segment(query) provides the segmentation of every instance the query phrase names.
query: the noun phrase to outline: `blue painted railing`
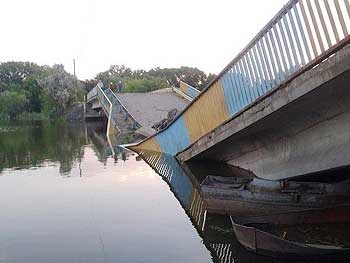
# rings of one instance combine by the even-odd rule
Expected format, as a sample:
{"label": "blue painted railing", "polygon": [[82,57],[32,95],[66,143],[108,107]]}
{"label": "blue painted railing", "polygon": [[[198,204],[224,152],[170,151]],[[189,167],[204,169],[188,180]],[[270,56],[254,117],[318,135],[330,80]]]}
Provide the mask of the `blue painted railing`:
{"label": "blue painted railing", "polygon": [[332,47],[338,44],[349,35],[350,25],[346,23],[350,16],[350,7],[349,0],[291,0],[284,7],[262,30],[247,46],[219,75],[208,87],[220,79],[222,83],[227,101],[231,102],[228,106],[231,116],[258,98],[287,80],[292,77],[294,73],[311,63],[319,57],[326,54]]}
{"label": "blue painted railing", "polygon": [[350,42],[350,5],[349,0],[290,0],[276,15],[236,57],[232,61],[220,74],[210,82],[207,86],[170,125],[147,140],[135,146],[134,150],[151,147],[174,156],[189,147],[201,138],[224,123],[234,118],[239,114],[304,72],[321,63]]}

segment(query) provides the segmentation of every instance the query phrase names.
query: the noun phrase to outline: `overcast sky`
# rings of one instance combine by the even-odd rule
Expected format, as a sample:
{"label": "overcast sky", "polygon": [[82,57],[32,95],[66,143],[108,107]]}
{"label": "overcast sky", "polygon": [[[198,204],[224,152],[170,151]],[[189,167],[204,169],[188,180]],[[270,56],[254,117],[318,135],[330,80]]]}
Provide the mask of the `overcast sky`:
{"label": "overcast sky", "polygon": [[208,73],[219,73],[236,55],[288,1],[284,0],[218,0],[214,1],[198,0],[14,0],[2,0],[0,11],[1,39],[0,44],[0,62],[11,61],[31,61],[41,64],[52,65],[56,63],[63,64],[68,72],[73,73],[73,58],[76,58],[76,72],[79,79],[92,78],[99,72],[107,70],[111,64],[123,64],[134,69],[144,69],[148,70],[155,67],[172,67],[187,66],[196,67]]}

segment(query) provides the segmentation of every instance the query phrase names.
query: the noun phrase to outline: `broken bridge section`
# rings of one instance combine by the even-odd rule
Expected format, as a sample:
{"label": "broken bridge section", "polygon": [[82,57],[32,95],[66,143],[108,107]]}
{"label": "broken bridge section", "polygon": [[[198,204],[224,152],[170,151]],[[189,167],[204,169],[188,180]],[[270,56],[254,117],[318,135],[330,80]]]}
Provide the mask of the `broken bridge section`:
{"label": "broken bridge section", "polygon": [[[350,45],[338,52],[332,57],[292,81],[229,121],[221,125],[201,138],[189,148],[178,154],[178,159],[183,162],[188,161],[208,160],[222,162],[251,171],[258,177],[270,180],[279,180],[308,175],[336,169],[349,169],[350,141]],[[326,174],[320,177],[326,178]],[[333,170],[334,179],[336,174]]]}
{"label": "broken bridge section", "polygon": [[147,137],[152,135],[157,132],[152,126],[156,123],[168,118],[168,114],[171,110],[176,109],[178,113],[182,112],[185,107],[191,102],[170,89],[166,89],[153,92],[145,93],[118,93],[117,96],[121,102],[128,111],[135,119],[139,123],[141,127],[135,131]]}
{"label": "broken bridge section", "polygon": [[312,173],[316,173],[349,165],[349,161],[344,157],[349,155],[348,118],[348,80],[349,50],[350,36],[350,9],[347,0],[344,5],[332,0],[319,1],[315,0],[290,0],[250,42],[168,127],[148,139],[129,148],[137,152],[146,151],[156,151],[175,156],[182,162],[193,159],[210,160],[218,160],[252,171],[259,177],[270,180],[279,180]]}

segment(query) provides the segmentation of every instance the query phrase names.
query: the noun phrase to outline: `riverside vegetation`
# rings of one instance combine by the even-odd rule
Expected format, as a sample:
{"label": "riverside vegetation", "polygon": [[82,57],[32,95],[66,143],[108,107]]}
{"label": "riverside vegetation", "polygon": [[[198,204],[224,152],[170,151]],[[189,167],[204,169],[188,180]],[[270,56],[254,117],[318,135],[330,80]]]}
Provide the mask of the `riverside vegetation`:
{"label": "riverside vegetation", "polygon": [[179,85],[179,79],[202,90],[215,75],[210,74],[208,75],[196,68],[187,67],[173,68],[155,68],[148,71],[142,70],[133,70],[123,65],[113,65],[107,70],[97,74],[95,79],[80,81],[73,75],[65,71],[64,67],[58,64],[51,66],[41,66],[31,62],[5,62],[0,64],[0,119],[11,120],[17,119],[28,120],[56,119],[63,118],[75,103],[84,100],[84,96],[95,86],[99,79],[106,85],[111,82],[116,84],[120,79],[124,84],[123,92],[147,92]]}

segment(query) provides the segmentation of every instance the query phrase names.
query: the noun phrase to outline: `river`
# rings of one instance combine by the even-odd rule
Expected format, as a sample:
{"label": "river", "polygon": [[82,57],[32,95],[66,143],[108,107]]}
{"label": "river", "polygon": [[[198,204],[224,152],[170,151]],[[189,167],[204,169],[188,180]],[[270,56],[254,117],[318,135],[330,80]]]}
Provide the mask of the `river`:
{"label": "river", "polygon": [[119,148],[116,158],[112,158],[105,135],[104,123],[72,125],[61,123],[39,122],[0,123],[0,262],[163,262],[243,262],[281,262],[274,259],[255,255],[247,252],[233,240],[233,236],[227,216],[207,215],[199,195],[184,172],[171,157],[160,159],[149,155],[148,161],[157,159],[160,168],[158,173],[144,161],[132,153]]}

